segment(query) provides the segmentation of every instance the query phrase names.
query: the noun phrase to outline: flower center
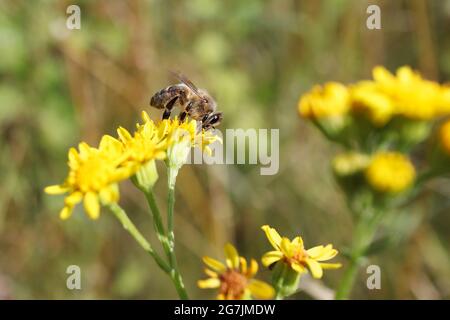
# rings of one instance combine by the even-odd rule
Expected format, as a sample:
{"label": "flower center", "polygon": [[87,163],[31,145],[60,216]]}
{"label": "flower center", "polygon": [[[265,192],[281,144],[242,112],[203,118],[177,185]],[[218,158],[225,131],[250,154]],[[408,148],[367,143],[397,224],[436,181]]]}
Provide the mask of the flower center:
{"label": "flower center", "polygon": [[100,158],[94,158],[89,160],[81,166],[75,175],[76,183],[78,187],[82,192],[93,191],[97,191],[101,189],[104,185],[108,183],[108,180],[114,167],[111,163]]}
{"label": "flower center", "polygon": [[221,284],[220,289],[220,294],[222,294],[226,297],[229,297],[233,299],[240,299],[244,293],[247,286],[247,278],[243,275],[237,271],[232,269],[228,269],[227,271],[220,275]]}
{"label": "flower center", "polygon": [[305,260],[308,256],[307,252],[303,249],[299,249],[295,251],[293,255],[290,259],[288,259],[290,263],[295,262],[304,266]]}

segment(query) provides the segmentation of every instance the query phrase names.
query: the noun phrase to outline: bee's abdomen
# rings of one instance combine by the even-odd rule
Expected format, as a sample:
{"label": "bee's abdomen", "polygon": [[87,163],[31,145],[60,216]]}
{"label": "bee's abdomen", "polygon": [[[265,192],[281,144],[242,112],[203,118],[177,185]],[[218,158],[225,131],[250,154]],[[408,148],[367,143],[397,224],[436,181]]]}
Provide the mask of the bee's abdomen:
{"label": "bee's abdomen", "polygon": [[183,99],[185,96],[185,89],[183,86],[179,85],[174,85],[161,90],[156,93],[151,97],[150,104],[152,106],[159,109],[163,109],[168,102],[177,96]]}
{"label": "bee's abdomen", "polygon": [[165,104],[169,97],[169,94],[167,90],[166,89],[162,89],[156,93],[151,97],[150,104],[152,106],[159,109],[163,109],[165,106]]}

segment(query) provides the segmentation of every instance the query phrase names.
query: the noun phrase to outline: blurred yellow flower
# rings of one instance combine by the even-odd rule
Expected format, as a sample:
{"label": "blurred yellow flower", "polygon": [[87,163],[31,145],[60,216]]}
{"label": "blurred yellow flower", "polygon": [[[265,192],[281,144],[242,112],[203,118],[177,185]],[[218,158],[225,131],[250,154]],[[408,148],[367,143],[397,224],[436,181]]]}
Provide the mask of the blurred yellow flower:
{"label": "blurred yellow flower", "polygon": [[230,244],[225,245],[226,265],[212,258],[208,257],[203,258],[204,263],[211,269],[205,269],[205,273],[210,277],[207,280],[198,280],[198,286],[203,289],[208,288],[219,288],[218,299],[234,300],[249,299],[253,296],[257,299],[272,299],[275,293],[274,289],[268,284],[260,280],[252,279],[258,270],[258,264],[253,258],[248,266],[246,258],[240,257],[235,247]]}
{"label": "blurred yellow flower", "polygon": [[352,102],[352,107],[354,111],[364,113],[375,125],[380,126],[386,124],[394,114],[394,104],[392,100],[379,89],[374,81],[362,81],[350,87]]}
{"label": "blurred yellow flower", "polygon": [[99,217],[101,203],[118,202],[119,196],[117,182],[126,179],[134,173],[132,167],[120,167],[127,155],[124,152],[122,143],[110,136],[105,135],[101,140],[98,148],[94,148],[83,142],[79,144],[78,151],[74,148],[71,148],[68,153],[68,160],[69,171],[68,176],[63,184],[50,186],[44,189],[47,194],[57,194],[70,193],[65,199],[65,205],[60,214],[61,219],[65,219],[69,218],[75,205],[83,201],[86,212],[90,218],[95,219]]}
{"label": "blurred yellow flower", "polygon": [[306,272],[309,270],[314,278],[319,279],[323,277],[323,269],[336,269],[341,267],[341,263],[324,263],[321,261],[326,261],[331,259],[337,255],[338,251],[330,244],[326,246],[320,245],[307,250],[304,249],[303,241],[301,237],[297,236],[292,241],[285,237],[281,237],[275,229],[265,224],[262,228],[275,251],[267,252],[262,258],[262,262],[264,266],[268,267],[277,262],[280,261],[289,265],[291,269],[301,274]]}
{"label": "blurred yellow flower", "polygon": [[330,82],[322,86],[317,85],[312,88],[312,90],[301,97],[298,104],[298,109],[301,116],[307,118],[313,119],[344,115],[348,112],[350,105],[350,96],[347,87],[339,83],[334,82]]}
{"label": "blurred yellow flower", "polygon": [[441,126],[440,131],[440,138],[441,144],[443,148],[448,155],[450,155],[450,120],[448,120]]}
{"label": "blurred yellow flower", "polygon": [[370,163],[365,172],[365,175],[368,182],[374,189],[381,192],[396,193],[403,191],[413,184],[415,179],[416,173],[413,165],[407,156],[397,152],[381,152],[374,155]]}
{"label": "blurred yellow flower", "polygon": [[391,99],[396,109],[396,114],[401,115],[407,118],[419,120],[428,120],[445,112],[446,92],[438,83],[423,79],[420,74],[414,71],[408,66],[400,67],[397,71],[395,76],[383,67],[379,66],[374,68],[373,73],[373,77],[377,88]]}
{"label": "blurred yellow flower", "polygon": [[339,176],[346,176],[355,174],[355,173],[363,171],[367,167],[370,162],[370,158],[368,155],[356,152],[348,152],[337,155],[332,162],[333,171]]}
{"label": "blurred yellow flower", "polygon": [[442,115],[446,115],[450,114],[450,85],[449,84],[441,86],[441,100],[439,104],[438,111],[439,114]]}

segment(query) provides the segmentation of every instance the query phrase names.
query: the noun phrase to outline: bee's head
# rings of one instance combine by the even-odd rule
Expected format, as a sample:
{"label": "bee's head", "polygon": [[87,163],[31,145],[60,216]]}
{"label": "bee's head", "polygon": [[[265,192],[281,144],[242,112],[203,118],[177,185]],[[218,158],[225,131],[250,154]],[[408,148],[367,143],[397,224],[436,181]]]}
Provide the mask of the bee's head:
{"label": "bee's head", "polygon": [[214,112],[216,109],[216,104],[215,100],[211,97],[207,91],[203,89],[199,89],[200,97],[201,98],[200,103],[205,111],[210,112]]}
{"label": "bee's head", "polygon": [[202,121],[202,125],[203,129],[207,130],[211,128],[213,128],[219,125],[223,118],[223,113],[221,112],[211,112],[203,117]]}

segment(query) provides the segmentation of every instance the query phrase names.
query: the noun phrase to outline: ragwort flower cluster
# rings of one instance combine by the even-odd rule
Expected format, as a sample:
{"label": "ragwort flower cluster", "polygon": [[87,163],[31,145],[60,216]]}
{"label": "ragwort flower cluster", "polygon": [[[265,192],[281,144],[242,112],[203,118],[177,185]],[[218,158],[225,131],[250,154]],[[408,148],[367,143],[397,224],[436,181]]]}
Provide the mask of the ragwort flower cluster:
{"label": "ragwort flower cluster", "polygon": [[65,181],[60,185],[49,186],[44,190],[50,194],[67,194],[60,217],[66,220],[70,215],[75,205],[83,201],[86,212],[90,218],[95,219],[99,217],[101,205],[119,201],[118,182],[137,176],[144,187],[151,187],[157,177],[154,166],[154,160],[166,160],[169,165],[176,165],[178,169],[185,163],[192,147],[199,147],[208,151],[208,146],[219,138],[210,131],[199,130],[195,120],[187,120],[182,122],[177,119],[167,119],[157,122],[152,121],[146,112],[142,112],[143,123],[138,123],[133,134],[120,126],[117,131],[118,139],[108,135],[103,136],[98,147],[93,147],[84,142],[79,144],[78,151],[72,147],[68,153],[68,162],[69,172]]}
{"label": "ragwort flower cluster", "polygon": [[[450,120],[446,120],[450,115],[450,86],[425,79],[417,72],[406,66],[400,67],[394,75],[383,67],[379,66],[373,69],[371,80],[364,80],[349,85],[333,82],[315,86],[300,98],[298,105],[300,116],[312,122],[324,135],[327,139],[341,146],[343,150],[331,162],[334,175],[344,193],[355,224],[352,242],[347,255],[350,261],[337,292],[337,298],[344,298],[348,297],[357,273],[358,267],[369,253],[376,252],[377,243],[394,243],[388,238],[397,232],[391,228],[397,224],[385,224],[388,215],[393,222],[399,216],[400,209],[413,201],[420,192],[424,183],[432,178],[450,174]],[[416,160],[416,154],[423,154]]]}
{"label": "ragwort flower cluster", "polygon": [[[312,121],[325,135],[328,139],[343,146],[346,151],[333,160],[333,168],[338,177],[347,177],[360,173],[365,179],[365,183],[374,190],[383,194],[395,195],[410,190],[419,175],[411,159],[411,155],[414,148],[431,136],[435,124],[450,114],[450,86],[444,85],[425,79],[417,72],[406,66],[400,67],[394,75],[383,67],[379,66],[373,69],[373,79],[361,81],[347,86],[336,82],[329,82],[322,86],[314,86],[312,90],[301,97],[297,108],[301,116]],[[441,153],[439,159],[430,159],[429,163],[431,167],[424,170],[435,170],[434,166],[443,161],[450,153],[449,133],[450,126],[443,125],[439,136]]]}

